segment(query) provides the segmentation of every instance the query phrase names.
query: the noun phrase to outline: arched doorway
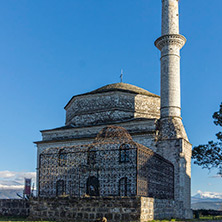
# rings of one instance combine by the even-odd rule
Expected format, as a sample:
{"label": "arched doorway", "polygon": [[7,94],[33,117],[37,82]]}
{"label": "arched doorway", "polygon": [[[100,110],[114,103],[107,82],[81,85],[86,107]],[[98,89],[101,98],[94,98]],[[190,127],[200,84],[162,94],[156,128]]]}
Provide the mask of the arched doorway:
{"label": "arched doorway", "polygon": [[88,178],[87,181],[87,185],[86,194],[90,196],[98,196],[100,195],[99,188],[99,181],[96,177],[92,176]]}
{"label": "arched doorway", "polygon": [[64,195],[65,193],[65,185],[64,180],[58,180],[56,183],[56,196]]}
{"label": "arched doorway", "polygon": [[121,178],[119,181],[119,195],[122,196],[130,196],[130,185],[129,181],[127,177],[123,177],[125,178]]}

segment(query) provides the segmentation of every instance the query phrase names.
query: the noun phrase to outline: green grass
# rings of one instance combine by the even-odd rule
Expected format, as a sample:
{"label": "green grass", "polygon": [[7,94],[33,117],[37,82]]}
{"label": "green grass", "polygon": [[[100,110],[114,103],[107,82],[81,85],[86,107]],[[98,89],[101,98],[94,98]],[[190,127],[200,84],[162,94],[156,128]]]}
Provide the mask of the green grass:
{"label": "green grass", "polygon": [[204,216],[206,217],[201,217],[202,219],[213,220],[222,220],[222,216]]}
{"label": "green grass", "polygon": [[153,220],[150,222],[162,222],[177,221],[201,221],[205,220],[207,221],[218,220],[222,220],[222,216],[202,216],[198,219],[194,219],[186,220],[178,219],[164,220]]}

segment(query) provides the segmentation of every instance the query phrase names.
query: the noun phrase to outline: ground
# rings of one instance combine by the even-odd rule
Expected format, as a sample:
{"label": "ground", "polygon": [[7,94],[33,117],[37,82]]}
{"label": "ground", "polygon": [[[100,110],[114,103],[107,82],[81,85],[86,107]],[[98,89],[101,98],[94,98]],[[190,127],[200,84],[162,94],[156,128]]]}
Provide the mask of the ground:
{"label": "ground", "polygon": [[[218,222],[222,222],[222,216],[207,216],[203,217],[199,218],[201,219],[185,220],[188,221],[192,221],[203,222],[201,221],[207,222],[211,222],[215,221]],[[0,217],[0,222],[5,221],[14,221],[21,222],[30,221],[25,218],[11,217]],[[169,220],[152,220],[154,221],[150,221],[153,222],[169,222]],[[173,219],[170,221],[174,222],[172,221],[178,221],[182,222],[182,220],[177,220]],[[49,221],[40,221],[43,222],[51,222]],[[77,222],[81,222],[79,221],[74,221]],[[36,221],[34,222],[39,222],[37,221]]]}

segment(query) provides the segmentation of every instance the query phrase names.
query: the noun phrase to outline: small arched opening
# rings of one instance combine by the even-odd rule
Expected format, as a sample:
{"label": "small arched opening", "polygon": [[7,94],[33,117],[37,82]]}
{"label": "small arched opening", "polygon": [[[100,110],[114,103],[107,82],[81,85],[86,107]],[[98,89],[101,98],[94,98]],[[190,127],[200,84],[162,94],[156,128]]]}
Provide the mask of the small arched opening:
{"label": "small arched opening", "polygon": [[98,196],[100,195],[99,186],[99,181],[95,176],[91,176],[87,179],[86,194],[90,196]]}
{"label": "small arched opening", "polygon": [[65,184],[64,180],[58,180],[56,183],[56,196],[66,195],[65,194]]}
{"label": "small arched opening", "polygon": [[131,194],[130,190],[130,186],[129,179],[126,177],[122,178],[119,180],[119,196],[130,196]]}

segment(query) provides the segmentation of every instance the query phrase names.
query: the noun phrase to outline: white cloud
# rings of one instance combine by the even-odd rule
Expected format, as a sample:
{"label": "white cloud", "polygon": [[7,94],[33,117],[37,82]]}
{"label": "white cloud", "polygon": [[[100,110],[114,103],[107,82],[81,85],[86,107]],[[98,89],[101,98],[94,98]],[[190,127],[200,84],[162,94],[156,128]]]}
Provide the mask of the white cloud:
{"label": "white cloud", "polygon": [[8,189],[12,190],[11,189],[15,190],[13,189],[18,189],[19,190],[24,188],[24,185],[16,185],[18,186],[14,185],[4,185],[0,184],[0,189],[10,190]]}
{"label": "white cloud", "polygon": [[36,184],[36,173],[34,172],[25,172],[7,171],[0,171],[0,189],[23,189],[24,187],[24,179],[26,178],[30,178],[32,179],[32,183]]}
{"label": "white cloud", "polygon": [[0,171],[0,178],[11,178],[15,176],[15,174],[9,171]]}
{"label": "white cloud", "polygon": [[200,190],[198,190],[197,193],[199,194],[200,198],[215,198],[222,199],[222,193],[212,192],[203,192]]}

